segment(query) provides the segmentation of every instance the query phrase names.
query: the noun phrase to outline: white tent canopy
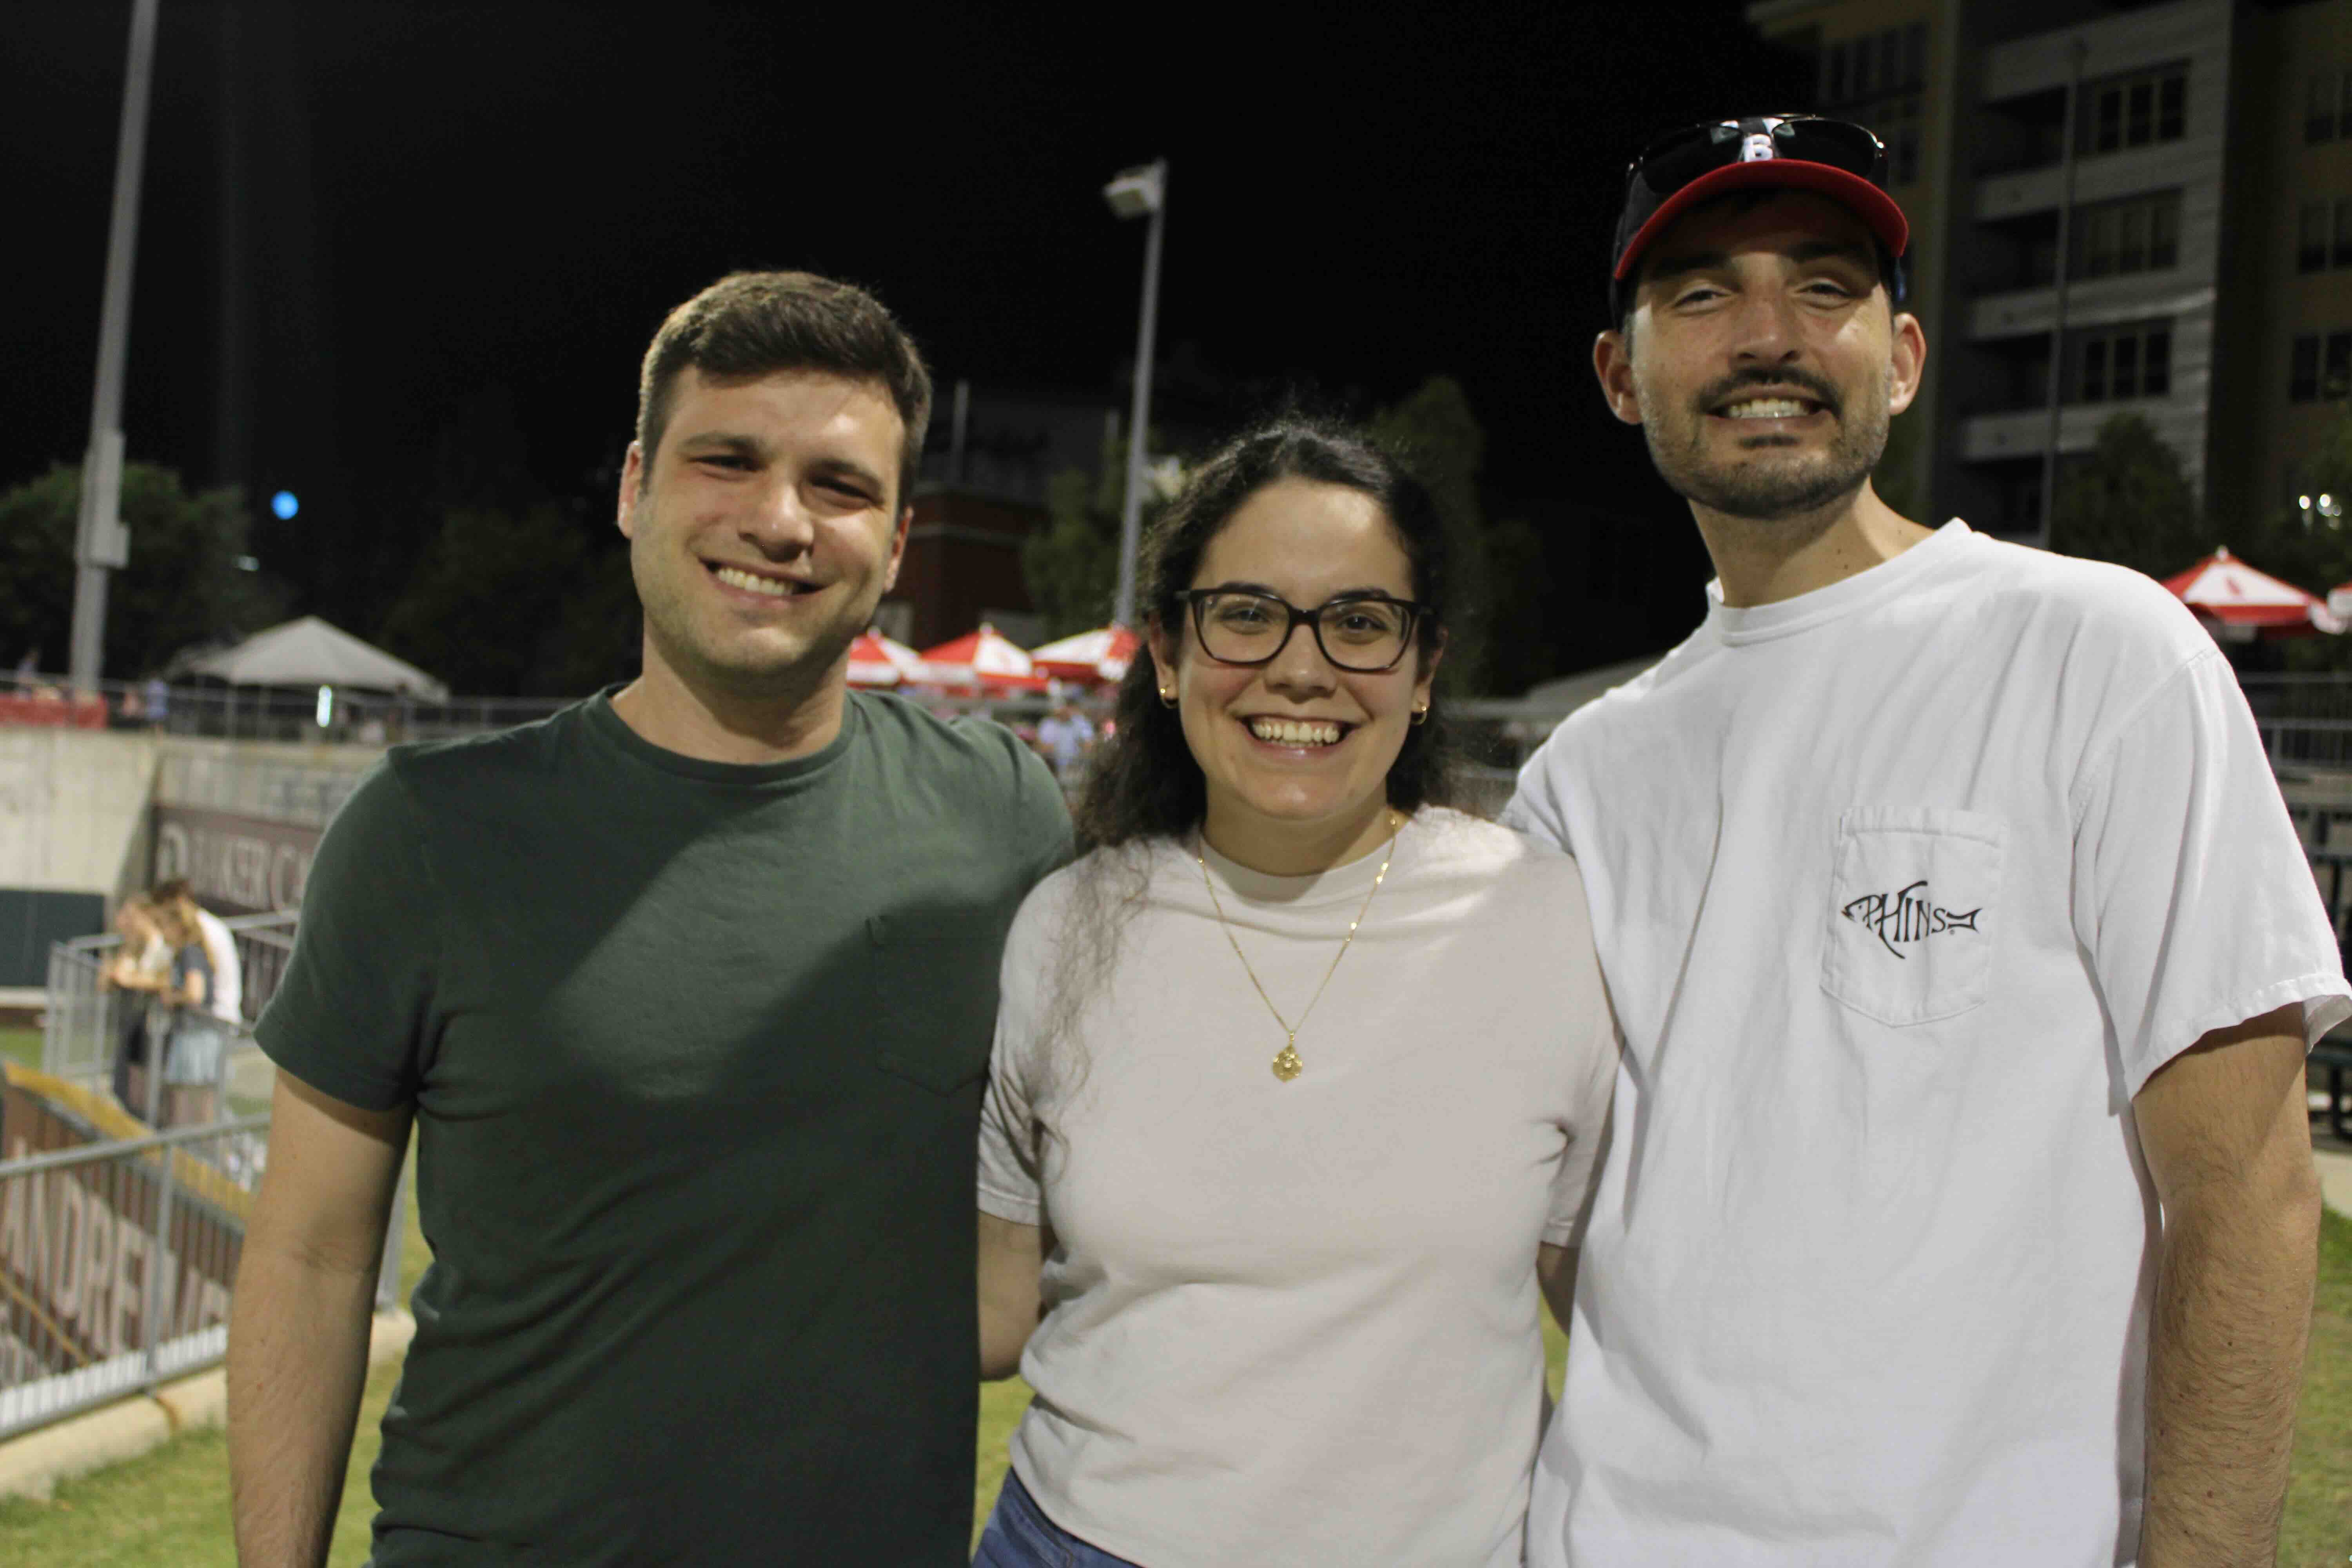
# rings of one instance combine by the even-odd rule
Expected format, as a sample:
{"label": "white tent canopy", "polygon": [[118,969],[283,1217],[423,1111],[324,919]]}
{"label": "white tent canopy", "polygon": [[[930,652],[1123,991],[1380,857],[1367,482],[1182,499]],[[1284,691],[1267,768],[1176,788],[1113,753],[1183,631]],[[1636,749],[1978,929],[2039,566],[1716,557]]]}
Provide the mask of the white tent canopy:
{"label": "white tent canopy", "polygon": [[415,667],[395,658],[316,616],[306,616],[262,631],[229,648],[197,658],[188,665],[189,673],[216,678],[236,685],[279,687],[337,687],[406,693],[434,700],[446,700],[450,693],[445,684]]}

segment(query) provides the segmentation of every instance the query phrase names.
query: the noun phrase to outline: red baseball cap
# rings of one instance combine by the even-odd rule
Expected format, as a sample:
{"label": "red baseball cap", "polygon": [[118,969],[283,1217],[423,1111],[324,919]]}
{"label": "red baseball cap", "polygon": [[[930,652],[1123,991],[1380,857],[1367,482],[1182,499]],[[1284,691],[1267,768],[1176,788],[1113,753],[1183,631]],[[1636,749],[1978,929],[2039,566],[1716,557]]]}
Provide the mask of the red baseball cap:
{"label": "red baseball cap", "polygon": [[1624,203],[1618,221],[1612,273],[1612,313],[1622,320],[1627,289],[1644,253],[1679,217],[1698,204],[1734,191],[1770,187],[1800,189],[1824,196],[1848,208],[1867,226],[1885,252],[1891,292],[1900,300],[1909,227],[1905,214],[1885,190],[1886,150],[1874,133],[1858,124],[1811,115],[1787,114],[1705,121],[1654,140],[1628,166]]}

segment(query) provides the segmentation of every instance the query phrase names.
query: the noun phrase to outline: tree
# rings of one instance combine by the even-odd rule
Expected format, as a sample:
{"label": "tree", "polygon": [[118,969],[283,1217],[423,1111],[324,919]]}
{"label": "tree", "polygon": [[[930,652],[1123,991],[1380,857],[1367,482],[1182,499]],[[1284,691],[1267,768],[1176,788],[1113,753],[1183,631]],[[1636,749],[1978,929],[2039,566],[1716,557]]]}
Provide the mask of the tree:
{"label": "tree", "polygon": [[638,650],[638,621],[625,547],[554,502],[540,501],[513,512],[488,504],[452,506],[377,633],[383,646],[466,694],[577,696],[634,671]]}
{"label": "tree", "polygon": [[1449,375],[1432,375],[1404,400],[1373,416],[1372,435],[1430,489],[1444,523],[1455,564],[1457,615],[1450,628],[1441,679],[1460,695],[1521,691],[1555,672],[1557,649],[1549,635],[1550,585],[1544,537],[1532,524],[1517,518],[1487,524],[1478,489],[1486,438],[1462,385]]}
{"label": "tree", "polygon": [[2114,416],[2101,426],[2092,456],[2064,471],[2053,508],[2051,547],[2060,553],[2118,563],[2159,578],[2178,574],[2211,552],[2221,541],[2203,517],[2179,457],[2144,416],[2129,413]]}
{"label": "tree", "polygon": [[[1033,606],[1045,618],[1049,640],[1102,626],[1112,616],[1117,586],[1128,444],[1122,437],[1106,435],[1095,473],[1068,468],[1051,477],[1047,488],[1048,525],[1024,542],[1021,565]],[[1140,524],[1147,528],[1164,504],[1163,487],[1148,478]]]}
{"label": "tree", "polygon": [[[2352,580],[2352,409],[2337,416],[2297,468],[2297,489],[2315,503],[2307,510],[2291,499],[2257,521],[2234,546],[2256,567],[2323,596],[2334,586]],[[2352,670],[2352,635],[2296,637],[2276,647],[2273,657],[2288,668],[2301,670]],[[2332,504],[2325,510],[2317,504],[2323,497]]]}
{"label": "tree", "polygon": [[[234,640],[285,616],[287,595],[276,581],[245,566],[252,521],[241,491],[228,487],[189,494],[175,472],[154,465],[132,461],[123,470],[120,506],[131,536],[128,563],[110,574],[102,671],[109,679],[130,679],[155,671],[178,649],[209,640]],[[11,658],[32,652],[46,670],[62,671],[68,662],[76,566],[73,554],[82,479],[78,468],[57,465],[40,478],[0,493],[0,647]]]}

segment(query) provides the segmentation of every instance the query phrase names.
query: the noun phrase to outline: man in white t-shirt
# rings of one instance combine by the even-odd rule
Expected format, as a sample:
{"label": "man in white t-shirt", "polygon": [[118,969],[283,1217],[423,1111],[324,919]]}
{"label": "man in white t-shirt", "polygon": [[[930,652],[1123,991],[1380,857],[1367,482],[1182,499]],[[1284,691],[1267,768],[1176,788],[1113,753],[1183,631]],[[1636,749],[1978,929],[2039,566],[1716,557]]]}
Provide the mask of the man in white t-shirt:
{"label": "man in white t-shirt", "polygon": [[1874,495],[1869,474],[1919,382],[1927,344],[1900,301],[1906,220],[1884,190],[1884,149],[1863,129],[1801,116],[1694,126],[1636,160],[1617,235],[1615,322],[1594,350],[1602,392],[1691,508],[1718,574],[1706,624],[1653,670],[1571,717],[1528,764],[1506,819],[1579,858],[1623,1041],[1616,1125],[1584,1247],[1563,1402],[1539,1456],[1529,1523],[1532,1564],[2092,1565],[2268,1563],[2273,1552],[2313,1288],[2318,1204],[2304,1100],[2305,1051],[2351,1008],[2334,939],[2231,670],[2186,610],[2143,575],[1907,521]]}

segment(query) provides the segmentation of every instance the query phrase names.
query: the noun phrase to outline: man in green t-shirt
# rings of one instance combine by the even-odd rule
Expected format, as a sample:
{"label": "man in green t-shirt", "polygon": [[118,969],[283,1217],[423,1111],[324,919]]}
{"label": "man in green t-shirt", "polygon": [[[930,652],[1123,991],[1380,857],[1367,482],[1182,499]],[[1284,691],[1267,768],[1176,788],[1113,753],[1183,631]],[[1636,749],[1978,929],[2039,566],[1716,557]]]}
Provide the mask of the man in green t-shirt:
{"label": "man in green t-shirt", "polygon": [[647,352],[617,509],[646,616],[641,678],[522,730],[394,751],[356,792],[320,847],[291,963],[256,1034],[279,1067],[268,1168],[246,1238],[230,1331],[230,1447],[236,1537],[246,1568],[324,1563],[362,1380],[373,1279],[407,1130],[417,1129],[419,1205],[435,1260],[414,1294],[416,1330],[374,1470],[376,1564],[963,1563],[970,1541],[976,1357],[971,1180],[1003,935],[1023,894],[1067,853],[1068,818],[1043,763],[996,725],[940,722],[908,702],[846,691],[846,651],[897,573],[929,410],[929,381],[912,342],[867,294],[808,274],[736,274],[674,311]]}

